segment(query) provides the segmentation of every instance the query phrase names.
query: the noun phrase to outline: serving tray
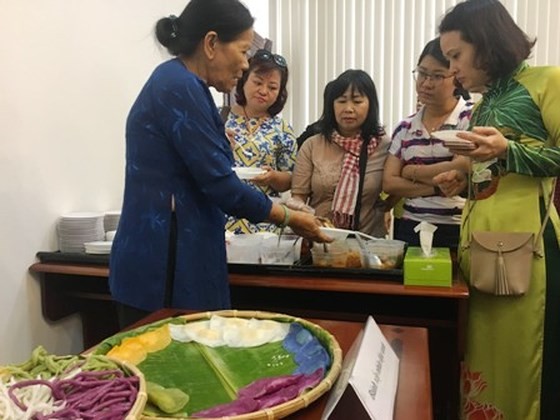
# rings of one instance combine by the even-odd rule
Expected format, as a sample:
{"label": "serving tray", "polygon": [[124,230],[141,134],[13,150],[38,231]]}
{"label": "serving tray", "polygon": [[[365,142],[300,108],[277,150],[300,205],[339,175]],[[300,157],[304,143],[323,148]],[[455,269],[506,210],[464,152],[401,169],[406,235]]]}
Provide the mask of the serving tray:
{"label": "serving tray", "polygon": [[[204,312],[171,318],[118,334],[105,340],[92,351],[97,354],[106,354],[112,348],[134,337],[157,329],[167,324],[181,324],[208,319],[214,315],[225,317],[265,320],[272,320],[282,322],[299,324],[312,334],[325,348],[330,356],[330,364],[322,379],[311,389],[288,401],[256,411],[227,417],[228,420],[267,420],[281,418],[307,406],[330,389],[340,373],[342,361],[342,351],[336,339],[326,330],[317,325],[303,319],[287,315],[260,311],[223,310],[225,311]],[[152,373],[144,371],[147,380],[154,375],[154,369],[161,374],[166,381],[171,381],[169,377],[165,375],[164,369],[168,369],[175,375],[184,370],[185,380],[172,379],[176,387],[187,389],[197,383],[196,378],[193,374],[201,366],[193,360],[184,360],[176,355],[189,355],[191,352],[170,352],[168,347],[154,353],[149,363],[143,362],[138,365],[139,370],[152,368]],[[156,415],[144,413],[143,419],[191,418],[174,415]],[[218,376],[225,378],[224,371],[228,372],[234,366],[243,366],[243,364],[223,365],[230,359],[224,358],[217,366],[224,365]],[[270,362],[265,356],[260,375],[266,377],[267,371],[273,371],[274,367],[270,368]],[[274,356],[271,360],[279,360],[288,356]],[[216,393],[216,384],[211,387],[210,393]],[[254,366],[249,362],[247,369],[254,371]],[[193,346],[192,342],[178,345]],[[226,383],[231,385],[234,381],[230,379]],[[254,364],[259,358],[251,358]],[[234,355],[240,350],[232,349]],[[198,386],[207,382],[203,379]],[[190,381],[192,377],[193,384],[189,385]]]}
{"label": "serving tray", "polygon": [[[390,280],[398,282],[403,282],[403,269],[397,269],[351,268],[342,268],[320,267],[311,265],[311,258],[309,257],[297,261],[294,265],[241,264],[239,263],[228,263],[228,273],[245,274],[280,275],[291,276],[322,277],[349,278],[355,278],[366,279],[374,281],[377,279]],[[109,266],[109,255],[100,255],[81,253],[66,253],[58,251],[56,252],[38,252],[36,255],[42,263],[71,263]]]}
{"label": "serving tray", "polygon": [[323,267],[315,266],[311,265],[311,256],[300,259],[292,266],[282,265],[250,264],[228,264],[228,269],[230,273],[243,274],[282,275],[291,276],[352,278],[358,278],[372,280],[380,279],[401,282],[403,281],[403,272],[402,268],[396,269],[355,268],[345,268]]}

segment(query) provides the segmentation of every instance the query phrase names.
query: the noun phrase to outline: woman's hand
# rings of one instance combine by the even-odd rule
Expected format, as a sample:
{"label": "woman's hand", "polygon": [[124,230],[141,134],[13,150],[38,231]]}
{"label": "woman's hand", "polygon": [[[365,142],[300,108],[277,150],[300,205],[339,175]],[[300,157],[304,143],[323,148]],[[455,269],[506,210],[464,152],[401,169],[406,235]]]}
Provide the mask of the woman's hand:
{"label": "woman's hand", "polygon": [[284,204],[290,209],[295,210],[301,211],[312,214],[315,214],[315,209],[310,206],[306,204],[301,200],[292,196],[287,199]]}
{"label": "woman's hand", "polygon": [[477,161],[486,161],[495,158],[502,158],[506,156],[508,141],[499,130],[494,127],[474,127],[470,132],[459,132],[456,136],[462,139],[468,140],[475,144],[476,148],[473,150],[458,149],[448,148],[454,153],[468,156]]}
{"label": "woman's hand", "polygon": [[334,240],[320,230],[321,223],[314,215],[302,211],[292,210],[289,209],[284,205],[273,203],[268,220],[278,225],[287,224],[294,232],[294,233],[311,241],[320,242],[331,242]]}
{"label": "woman's hand", "polygon": [[262,186],[268,186],[274,183],[278,176],[277,172],[268,165],[263,165],[261,168],[266,171],[265,173],[257,176],[251,179],[250,181],[257,185]]}
{"label": "woman's hand", "polygon": [[261,186],[269,186],[276,191],[281,192],[287,191],[291,186],[291,180],[292,176],[291,172],[285,171],[278,171],[274,169],[267,165],[263,165],[262,169],[266,170],[266,172],[251,179],[254,184]]}
{"label": "woman's hand", "polygon": [[303,237],[311,241],[320,243],[327,242],[332,242],[333,238],[324,233],[320,230],[321,222],[312,214],[300,211],[289,210],[290,214],[288,226],[298,235]]}
{"label": "woman's hand", "polygon": [[467,188],[467,177],[465,172],[456,170],[452,170],[450,171],[444,172],[438,175],[433,178],[433,182],[438,186],[443,194],[448,197],[452,197],[458,195],[462,192]]}

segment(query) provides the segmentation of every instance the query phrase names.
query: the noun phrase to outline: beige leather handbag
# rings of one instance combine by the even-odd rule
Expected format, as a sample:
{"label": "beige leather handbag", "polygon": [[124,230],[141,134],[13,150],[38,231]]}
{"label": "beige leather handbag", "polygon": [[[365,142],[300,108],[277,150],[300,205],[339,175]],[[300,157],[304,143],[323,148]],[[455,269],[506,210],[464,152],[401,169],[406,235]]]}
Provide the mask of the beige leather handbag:
{"label": "beige leather handbag", "polygon": [[[468,244],[463,249],[470,249],[470,284],[476,289],[482,292],[499,296],[523,296],[529,289],[532,272],[532,265],[535,258],[542,258],[544,254],[540,248],[541,241],[549,217],[554,195],[554,184],[549,202],[546,215],[543,220],[542,225],[537,235],[531,232],[503,232],[475,231],[471,233]],[[465,219],[468,219],[476,201],[470,206],[469,213]]]}

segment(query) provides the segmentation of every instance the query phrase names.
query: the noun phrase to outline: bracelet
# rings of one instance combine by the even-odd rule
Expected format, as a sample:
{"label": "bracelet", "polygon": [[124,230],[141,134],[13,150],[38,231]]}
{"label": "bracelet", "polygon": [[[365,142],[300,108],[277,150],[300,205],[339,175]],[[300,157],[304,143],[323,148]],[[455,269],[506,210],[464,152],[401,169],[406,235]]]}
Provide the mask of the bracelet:
{"label": "bracelet", "polygon": [[277,225],[281,227],[283,227],[281,228],[288,226],[290,219],[290,214],[289,210],[287,206],[282,204],[281,206],[284,210],[284,217],[282,222]]}

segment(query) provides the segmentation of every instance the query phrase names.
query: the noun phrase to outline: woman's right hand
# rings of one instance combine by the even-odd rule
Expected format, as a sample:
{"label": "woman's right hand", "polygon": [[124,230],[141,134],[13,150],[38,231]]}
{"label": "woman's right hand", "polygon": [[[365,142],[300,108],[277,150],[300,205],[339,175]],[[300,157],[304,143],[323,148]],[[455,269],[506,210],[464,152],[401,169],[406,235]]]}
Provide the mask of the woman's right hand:
{"label": "woman's right hand", "polygon": [[322,231],[319,229],[322,225],[320,221],[313,215],[307,212],[295,210],[286,210],[290,212],[288,225],[294,232],[294,233],[311,241],[320,243],[333,241],[333,239]]}
{"label": "woman's right hand", "polygon": [[458,195],[462,192],[467,188],[467,177],[465,172],[457,170],[450,170],[436,175],[433,179],[434,184],[438,186],[443,194],[448,197],[452,197]]}

